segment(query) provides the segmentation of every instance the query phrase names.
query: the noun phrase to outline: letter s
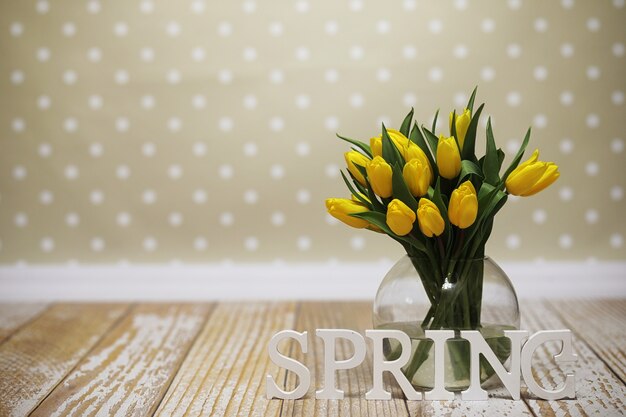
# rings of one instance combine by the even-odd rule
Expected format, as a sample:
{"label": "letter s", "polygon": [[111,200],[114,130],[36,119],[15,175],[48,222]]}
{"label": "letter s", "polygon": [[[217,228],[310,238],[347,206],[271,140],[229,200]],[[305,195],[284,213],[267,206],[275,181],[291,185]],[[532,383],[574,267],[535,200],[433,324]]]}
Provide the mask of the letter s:
{"label": "letter s", "polygon": [[278,350],[278,344],[284,339],[289,338],[293,338],[300,344],[303,353],[307,353],[307,331],[301,333],[291,330],[284,330],[275,334],[271,339],[268,345],[268,350],[271,361],[276,365],[296,373],[301,383],[292,391],[287,392],[279,388],[270,374],[266,375],[266,397],[269,399],[275,398],[286,399],[297,399],[303,397],[307,392],[310,386],[310,373],[307,367],[301,363],[293,359],[283,355]]}

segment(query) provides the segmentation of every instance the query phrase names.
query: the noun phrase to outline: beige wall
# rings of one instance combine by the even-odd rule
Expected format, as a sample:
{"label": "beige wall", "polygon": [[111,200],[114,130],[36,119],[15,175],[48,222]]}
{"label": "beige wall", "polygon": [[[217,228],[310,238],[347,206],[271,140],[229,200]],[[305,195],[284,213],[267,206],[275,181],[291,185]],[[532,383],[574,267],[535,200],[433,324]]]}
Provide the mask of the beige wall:
{"label": "beige wall", "polygon": [[333,137],[335,131],[364,140],[377,133],[381,119],[396,127],[412,105],[419,119],[429,124],[435,109],[461,108],[474,85],[479,84],[479,97],[494,120],[496,139],[509,153],[517,146],[528,125],[535,126],[531,147],[541,147],[542,158],[558,162],[563,176],[552,188],[533,198],[509,202],[498,217],[489,252],[499,260],[626,259],[624,122],[626,118],[626,8],[623,1],[278,1],[89,1],[2,1],[0,5],[0,262],[151,262],[180,261],[364,260],[400,257],[401,250],[384,237],[330,223],[322,204],[325,197],[347,195],[338,173],[346,146]]}

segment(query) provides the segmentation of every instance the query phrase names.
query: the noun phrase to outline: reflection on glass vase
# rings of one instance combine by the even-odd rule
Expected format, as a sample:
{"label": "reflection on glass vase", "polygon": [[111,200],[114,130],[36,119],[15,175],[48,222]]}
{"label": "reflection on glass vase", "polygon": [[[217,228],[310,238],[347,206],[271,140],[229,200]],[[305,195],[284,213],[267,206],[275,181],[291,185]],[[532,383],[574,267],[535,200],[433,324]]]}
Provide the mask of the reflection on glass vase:
{"label": "reflection on glass vase", "polygon": [[[380,285],[373,306],[373,322],[375,329],[398,329],[408,334],[412,342],[411,358],[402,370],[414,387],[419,390],[431,390],[434,383],[434,355],[432,341],[424,338],[424,330],[454,329],[456,337],[447,341],[444,352],[445,386],[448,391],[461,391],[469,387],[469,343],[460,337],[459,330],[479,330],[501,362],[505,364],[510,354],[510,344],[502,331],[519,329],[519,308],[516,293],[509,279],[499,266],[490,257],[466,260],[448,260],[446,273],[435,269],[427,259],[405,255],[390,269]],[[489,364],[481,358],[480,376],[483,387],[493,386],[498,380]],[[393,339],[385,341],[385,354],[388,361],[399,357],[401,346]]]}

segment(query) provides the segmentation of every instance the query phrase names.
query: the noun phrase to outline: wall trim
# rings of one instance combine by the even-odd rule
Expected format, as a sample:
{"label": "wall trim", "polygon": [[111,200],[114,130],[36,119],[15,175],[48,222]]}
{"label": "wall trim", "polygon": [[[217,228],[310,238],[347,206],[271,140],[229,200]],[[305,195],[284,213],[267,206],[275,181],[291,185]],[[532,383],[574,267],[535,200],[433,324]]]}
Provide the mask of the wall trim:
{"label": "wall trim", "polygon": [[[391,265],[387,263],[269,263],[247,264],[172,264],[82,265],[0,266],[0,301],[79,300],[105,301],[128,300],[179,300],[183,301],[200,300],[287,299],[360,299],[371,300],[384,274]],[[626,298],[626,262],[504,262],[500,264],[513,282],[520,298],[548,298],[593,297]]]}

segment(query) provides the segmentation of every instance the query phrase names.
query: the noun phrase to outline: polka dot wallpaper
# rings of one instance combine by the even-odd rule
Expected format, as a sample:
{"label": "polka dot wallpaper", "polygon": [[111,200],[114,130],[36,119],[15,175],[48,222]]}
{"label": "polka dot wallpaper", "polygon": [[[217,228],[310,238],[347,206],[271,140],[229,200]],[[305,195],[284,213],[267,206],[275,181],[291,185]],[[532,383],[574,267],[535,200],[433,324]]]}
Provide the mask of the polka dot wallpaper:
{"label": "polka dot wallpaper", "polygon": [[623,0],[581,1],[415,1],[331,0],[217,1],[112,0],[108,1],[29,0],[0,2],[0,263],[208,262],[370,260],[399,258],[403,249],[379,234],[343,227],[325,213],[324,198],[347,196],[339,174],[347,146],[334,137],[335,132],[366,140],[378,133],[381,121],[395,128],[412,106],[420,122],[431,123],[436,108],[443,110],[439,126],[445,127],[449,110],[462,108],[474,86],[479,85],[478,102],[487,102],[485,114],[493,118],[497,142],[508,152],[515,152],[528,125],[533,125],[531,148],[540,147],[542,159],[557,161],[563,174],[555,185],[535,197],[511,199],[498,218],[487,251],[498,260],[625,260],[626,114],[626,8]]}

